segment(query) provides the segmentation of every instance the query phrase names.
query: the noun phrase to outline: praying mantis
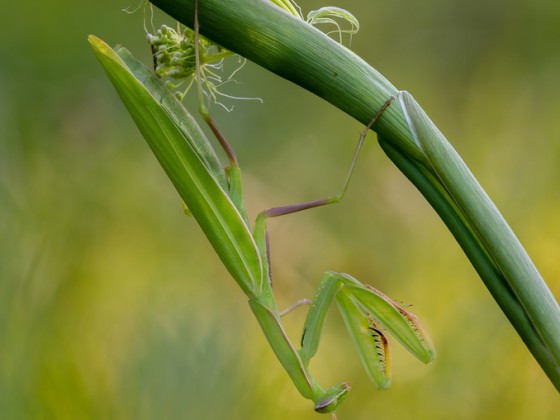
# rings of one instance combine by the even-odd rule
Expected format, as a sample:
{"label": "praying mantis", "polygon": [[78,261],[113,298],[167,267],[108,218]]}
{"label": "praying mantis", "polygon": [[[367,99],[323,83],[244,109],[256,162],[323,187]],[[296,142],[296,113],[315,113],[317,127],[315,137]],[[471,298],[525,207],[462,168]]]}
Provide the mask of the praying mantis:
{"label": "praying mantis", "polygon": [[[259,213],[252,229],[244,203],[240,168],[235,153],[210,116],[201,99],[201,112],[228,157],[229,167],[223,168],[211,143],[189,112],[163,82],[122,47],[112,49],[97,37],[90,35],[89,41],[103,67],[138,127],[184,202],[226,268],[248,298],[249,305],[274,353],[301,395],[313,402],[315,411],[321,413],[333,413],[345,398],[350,388],[348,383],[344,382],[325,389],[316,382],[309,370],[310,361],[318,349],[322,331],[330,305],[335,302],[368,376],[376,387],[383,389],[390,386],[390,354],[385,331],[389,333],[417,358],[426,364],[434,360],[435,350],[420,321],[411,313],[371,286],[363,284],[348,274],[328,271],[322,277],[306,318],[299,349],[292,343],[284,330],[272,287],[266,225],[266,219],[339,202],[344,196],[359,153],[367,133],[394,99],[389,97],[381,109],[376,110],[370,123],[361,134],[341,193],[322,199],[299,204],[272,208]],[[197,75],[201,76],[197,17],[195,13],[194,43]]]}

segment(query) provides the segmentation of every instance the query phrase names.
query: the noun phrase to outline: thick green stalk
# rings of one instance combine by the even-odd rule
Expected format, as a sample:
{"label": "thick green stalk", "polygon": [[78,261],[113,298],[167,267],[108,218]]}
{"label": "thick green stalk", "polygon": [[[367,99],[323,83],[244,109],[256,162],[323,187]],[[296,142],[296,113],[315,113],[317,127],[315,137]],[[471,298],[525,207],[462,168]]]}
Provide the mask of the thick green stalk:
{"label": "thick green stalk", "polygon": [[[288,79],[323,98],[354,118],[367,125],[389,97],[397,95],[398,91],[386,78],[349,50],[306,23],[272,4],[269,0],[200,0],[199,9],[200,32],[205,36],[284,78]],[[390,134],[399,142],[409,146],[411,153],[419,154],[405,120],[403,113],[398,106],[390,106],[376,125],[376,130],[383,134]],[[152,0],[153,4],[187,26],[193,27],[194,0]]]}
{"label": "thick green stalk", "polygon": [[[410,160],[387,142],[380,138],[380,145],[388,156],[393,162],[421,192],[438,214],[456,239],[494,298],[515,328],[545,372],[558,372],[558,364],[548,348],[542,341],[540,335],[536,333],[531,321],[511,289],[507,281],[458,208],[454,201],[428,171],[418,167],[414,161]],[[558,375],[549,374],[551,380],[559,389]]]}
{"label": "thick green stalk", "polygon": [[[424,150],[415,142],[401,106],[390,106],[374,127],[387,146],[383,148],[394,158],[401,156],[412,165],[413,171],[402,171],[418,186],[413,174],[424,173],[421,191],[446,223],[493,295],[535,357],[556,387],[560,390],[560,311],[557,303],[523,248],[499,213],[481,189],[462,184],[461,173],[466,168],[457,155],[452,168],[433,167],[432,152]],[[353,53],[305,23],[275,6],[268,0],[200,0],[199,14],[201,33],[212,40],[318,95],[365,125],[390,96],[398,96],[398,90],[384,77]],[[153,0],[152,3],[186,25],[193,27],[194,0]],[[428,192],[435,189],[446,202],[438,206]],[[469,190],[476,194],[469,198]],[[490,222],[484,218],[491,215]]]}

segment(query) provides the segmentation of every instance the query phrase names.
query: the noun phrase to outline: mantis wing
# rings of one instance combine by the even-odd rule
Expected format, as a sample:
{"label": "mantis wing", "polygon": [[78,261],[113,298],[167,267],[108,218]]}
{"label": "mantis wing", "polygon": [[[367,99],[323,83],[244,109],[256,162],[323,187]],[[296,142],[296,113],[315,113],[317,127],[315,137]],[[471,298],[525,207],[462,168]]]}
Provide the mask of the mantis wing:
{"label": "mantis wing", "polygon": [[[99,60],[144,137],[182,198],[203,230],[213,247],[228,270],[249,297],[261,292],[264,277],[260,258],[255,242],[247,225],[219,181],[219,175],[210,169],[212,159],[206,152],[210,146],[199,146],[193,139],[192,131],[188,127],[177,122],[173,116],[180,108],[169,109],[169,96],[163,103],[159,102],[152,86],[159,81],[150,75],[150,71],[140,65],[129,67],[121,57],[104,42],[91,35],[89,40]],[[197,142],[209,142],[205,138],[198,136]],[[131,56],[123,54],[129,63],[133,60]],[[146,88],[151,84],[151,89]]]}

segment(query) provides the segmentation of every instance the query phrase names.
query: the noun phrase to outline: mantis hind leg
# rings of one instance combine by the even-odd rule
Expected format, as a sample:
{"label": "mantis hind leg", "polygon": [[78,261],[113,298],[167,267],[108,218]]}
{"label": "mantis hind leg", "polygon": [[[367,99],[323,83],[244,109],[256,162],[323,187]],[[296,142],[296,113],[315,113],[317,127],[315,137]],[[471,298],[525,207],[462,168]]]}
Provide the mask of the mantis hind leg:
{"label": "mantis hind leg", "polygon": [[342,188],[339,193],[320,199],[289,205],[270,208],[261,212],[257,217],[255,222],[254,235],[255,240],[263,258],[263,261],[266,261],[269,279],[271,279],[268,235],[266,227],[266,220],[270,217],[276,217],[291,214],[310,209],[340,202],[343,198],[346,192],[352,176],[358,156],[362,148],[366,136],[368,132],[390,104],[395,97],[390,97],[379,110],[362,132],[353,156],[350,167]]}
{"label": "mantis hind leg", "polygon": [[276,217],[326,205],[338,203],[342,200],[346,192],[352,176],[358,157],[363,145],[366,136],[368,132],[390,104],[395,97],[390,97],[379,110],[368,125],[364,129],[361,134],[351,162],[350,167],[342,188],[340,192],[322,199],[314,200],[306,202],[271,208],[264,211],[267,217]]}

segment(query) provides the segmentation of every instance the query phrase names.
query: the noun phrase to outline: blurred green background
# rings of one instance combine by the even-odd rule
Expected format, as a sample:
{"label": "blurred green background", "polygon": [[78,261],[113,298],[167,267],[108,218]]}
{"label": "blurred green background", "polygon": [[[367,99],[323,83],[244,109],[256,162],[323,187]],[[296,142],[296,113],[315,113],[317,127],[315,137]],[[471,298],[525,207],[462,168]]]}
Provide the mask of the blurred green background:
{"label": "blurred green background", "polygon": [[[0,419],[321,419],[297,393],[269,349],[241,293],[213,253],[194,221],[183,215],[180,201],[122,106],[85,39],[90,32],[112,44],[122,43],[149,63],[149,51],[144,38],[142,13],[126,14],[121,9],[132,5],[124,0],[87,2],[35,1],[4,3],[0,67]],[[345,271],[412,306],[430,331],[439,355],[435,363],[425,367],[397,346],[393,346],[393,388],[376,392],[369,383],[336,312],[332,311],[313,371],[324,386],[348,379],[354,388],[338,413],[340,419],[553,419],[560,411],[558,395],[497,307],[447,230],[422,198],[381,152],[371,135],[346,198],[341,204],[271,221],[270,229],[274,278],[281,308],[313,293],[324,270]],[[458,150],[513,227],[557,297],[560,290],[560,2],[551,0],[469,1],[356,0],[352,1],[300,0],[304,11],[326,5],[344,6],[358,17],[363,27],[350,46],[400,88],[411,91]],[[225,102],[236,107],[230,114],[215,106],[213,114],[237,151],[244,172],[248,205],[252,215],[267,207],[322,197],[339,190],[362,126],[323,101],[249,63],[227,93],[263,98],[264,102]],[[285,317],[289,332],[297,341],[306,311],[298,310]]]}

